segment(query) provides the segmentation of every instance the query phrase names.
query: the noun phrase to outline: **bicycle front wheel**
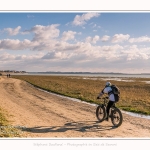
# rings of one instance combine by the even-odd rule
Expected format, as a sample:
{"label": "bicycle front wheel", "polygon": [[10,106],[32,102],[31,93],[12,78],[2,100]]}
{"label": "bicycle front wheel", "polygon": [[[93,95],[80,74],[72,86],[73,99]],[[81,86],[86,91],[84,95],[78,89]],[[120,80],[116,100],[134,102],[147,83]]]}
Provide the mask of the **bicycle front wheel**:
{"label": "bicycle front wheel", "polygon": [[99,105],[96,109],[96,116],[99,121],[100,122],[104,121],[104,120],[106,116],[106,110],[105,106],[101,105]]}
{"label": "bicycle front wheel", "polygon": [[111,113],[111,120],[112,124],[116,127],[118,127],[122,124],[123,120],[123,117],[121,112],[118,108],[114,108]]}

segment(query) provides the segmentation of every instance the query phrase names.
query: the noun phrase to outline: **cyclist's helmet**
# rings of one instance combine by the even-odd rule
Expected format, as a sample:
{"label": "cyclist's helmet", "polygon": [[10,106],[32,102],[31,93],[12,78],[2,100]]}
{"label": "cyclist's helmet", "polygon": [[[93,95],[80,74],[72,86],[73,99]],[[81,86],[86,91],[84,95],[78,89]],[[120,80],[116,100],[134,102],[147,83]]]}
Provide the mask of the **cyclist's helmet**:
{"label": "cyclist's helmet", "polygon": [[106,87],[111,86],[111,83],[110,82],[106,82]]}

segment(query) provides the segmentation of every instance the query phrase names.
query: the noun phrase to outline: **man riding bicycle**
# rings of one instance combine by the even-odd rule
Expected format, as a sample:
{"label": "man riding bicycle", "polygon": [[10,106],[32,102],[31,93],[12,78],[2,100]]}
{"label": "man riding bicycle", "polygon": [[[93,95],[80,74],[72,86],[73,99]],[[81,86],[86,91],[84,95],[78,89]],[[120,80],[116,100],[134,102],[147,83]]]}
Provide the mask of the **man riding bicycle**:
{"label": "man riding bicycle", "polygon": [[106,118],[107,122],[109,118],[109,112],[110,108],[115,102],[119,101],[119,95],[118,94],[114,94],[112,87],[110,82],[106,82],[105,88],[101,91],[97,97],[97,99],[101,99],[100,98],[103,94],[107,93],[109,97],[109,101],[106,109],[107,114]]}

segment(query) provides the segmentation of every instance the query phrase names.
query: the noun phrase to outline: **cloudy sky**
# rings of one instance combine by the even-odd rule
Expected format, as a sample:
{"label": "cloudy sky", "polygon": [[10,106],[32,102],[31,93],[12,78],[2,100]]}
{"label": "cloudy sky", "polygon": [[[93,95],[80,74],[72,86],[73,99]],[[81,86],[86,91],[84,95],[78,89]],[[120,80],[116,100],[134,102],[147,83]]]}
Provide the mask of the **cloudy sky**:
{"label": "cloudy sky", "polygon": [[71,71],[109,72],[132,73],[150,73],[150,13],[136,12],[47,12],[49,13],[41,12],[33,12],[4,13],[0,13],[0,70],[15,70],[31,72],[42,71]]}

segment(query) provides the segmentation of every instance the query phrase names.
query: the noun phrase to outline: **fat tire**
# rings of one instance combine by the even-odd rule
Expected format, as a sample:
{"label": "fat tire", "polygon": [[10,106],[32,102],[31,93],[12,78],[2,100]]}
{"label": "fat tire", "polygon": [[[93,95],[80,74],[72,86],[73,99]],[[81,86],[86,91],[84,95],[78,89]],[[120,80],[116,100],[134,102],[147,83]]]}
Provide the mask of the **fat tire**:
{"label": "fat tire", "polygon": [[[96,116],[99,122],[105,121],[104,120],[106,116],[106,107],[102,105],[99,105],[96,109]],[[100,115],[99,111],[101,110],[102,111],[102,115],[100,119],[99,113]]]}
{"label": "fat tire", "polygon": [[[120,110],[116,107],[112,110],[111,115],[111,121],[114,126],[117,127],[121,126],[121,125],[123,121],[123,116]],[[116,119],[114,116],[116,112],[119,114],[119,119],[118,117],[119,121],[118,123],[115,123],[115,119]]]}

